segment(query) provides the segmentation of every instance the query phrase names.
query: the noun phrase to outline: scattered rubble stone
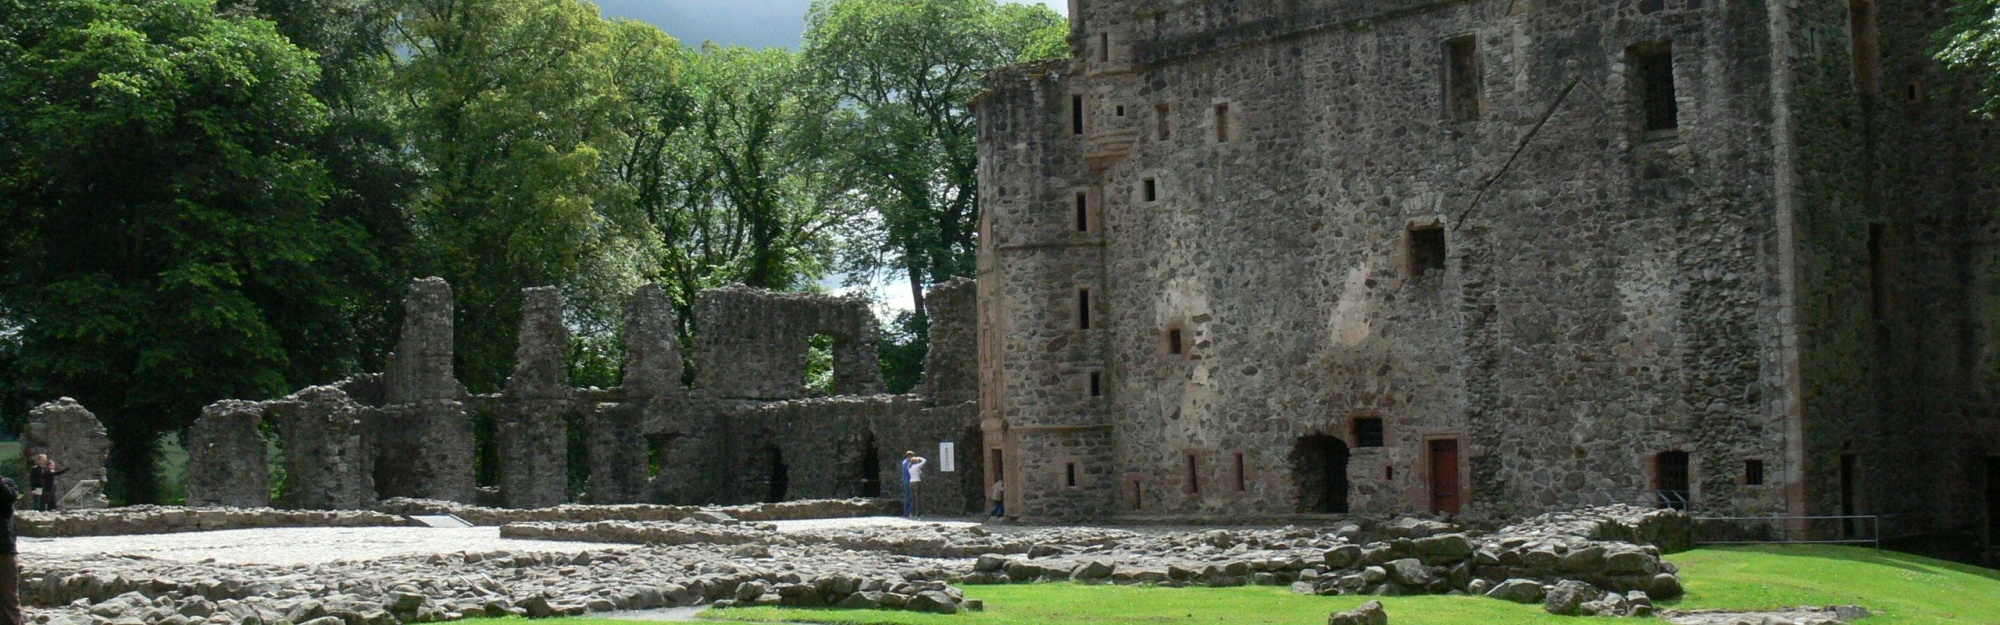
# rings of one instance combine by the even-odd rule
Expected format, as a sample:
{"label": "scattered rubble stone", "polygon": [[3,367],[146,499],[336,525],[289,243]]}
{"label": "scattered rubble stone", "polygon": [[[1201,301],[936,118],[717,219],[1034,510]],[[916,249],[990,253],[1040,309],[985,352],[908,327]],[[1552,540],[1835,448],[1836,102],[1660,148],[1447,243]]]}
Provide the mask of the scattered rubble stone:
{"label": "scattered rubble stone", "polygon": [[1384,608],[1380,601],[1371,600],[1350,611],[1331,613],[1327,621],[1327,625],[1387,625],[1388,617]]}

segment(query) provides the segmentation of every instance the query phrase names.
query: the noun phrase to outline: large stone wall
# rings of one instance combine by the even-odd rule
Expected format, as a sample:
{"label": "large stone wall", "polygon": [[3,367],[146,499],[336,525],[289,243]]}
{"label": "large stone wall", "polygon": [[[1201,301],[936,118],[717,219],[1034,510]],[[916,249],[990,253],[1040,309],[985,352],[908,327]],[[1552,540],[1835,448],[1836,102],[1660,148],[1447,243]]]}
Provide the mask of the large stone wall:
{"label": "large stone wall", "polygon": [[[57,476],[55,490],[59,503],[66,508],[92,508],[108,505],[103,493],[110,442],[103,426],[93,414],[71,398],[65,397],[43,404],[30,411],[21,434],[22,459],[31,464],[37,454],[47,454],[61,474]],[[98,490],[75,502],[66,497],[77,485],[94,480],[99,486]],[[32,500],[24,491],[20,507],[32,507]]]}
{"label": "large stone wall", "polygon": [[[223,402],[212,406],[193,434],[201,453],[188,484],[191,500],[220,505],[258,505],[250,478],[258,461],[258,422],[268,414],[277,423],[287,474],[280,506],[315,509],[360,508],[384,498],[409,497],[471,503],[474,499],[474,414],[491,415],[498,502],[513,508],[545,508],[570,503],[570,417],[582,421],[588,481],[579,499],[594,504],[660,503],[689,504],[766,502],[818,497],[899,497],[895,466],[905,448],[933,456],[943,441],[959,449],[954,472],[933,464],[923,491],[932,514],[958,514],[983,509],[982,446],[973,403],[972,286],[968,283],[941,284],[931,308],[940,340],[930,353],[934,372],[917,395],[885,396],[875,358],[876,322],[864,300],[731,287],[699,295],[700,310],[715,317],[703,323],[698,364],[705,383],[685,388],[677,321],[663,289],[650,285],[635,291],[625,310],[625,379],[618,389],[575,389],[568,379],[569,340],[562,295],[556,288],[525,289],[515,371],[500,394],[468,396],[451,375],[451,287],[438,279],[413,282],[405,306],[403,336],[385,374],[361,376],[270,402]],[[818,332],[834,336],[835,398],[803,398],[808,341]],[[858,467],[865,461],[875,467],[866,480]]]}
{"label": "large stone wall", "polygon": [[[1886,91],[1877,102],[1856,95],[1847,5],[1618,0],[1196,3],[1170,7],[1131,0],[1086,3],[1072,18],[1075,59],[996,72],[981,100],[982,230],[979,301],[983,427],[1002,453],[1014,511],[1027,518],[1301,512],[1307,484],[1344,483],[1348,509],[1375,512],[1432,510],[1440,482],[1457,485],[1465,513],[1517,514],[1657,497],[1662,454],[1687,454],[1690,498],[1702,509],[1741,513],[1871,511],[1865,503],[1840,504],[1842,455],[1860,457],[1855,498],[1897,501],[1876,511],[1975,519],[1977,466],[2000,446],[1990,392],[1996,342],[1980,320],[2000,273],[1979,241],[1993,222],[1991,187],[1939,176],[1989,171],[1991,127],[1920,99],[1939,71],[1923,52],[1940,20],[1935,7],[1898,7],[1882,15]],[[1645,129],[1643,60],[1654,49],[1671,59],[1675,128]],[[1476,95],[1464,109],[1449,102],[1455,49],[1476,69]],[[1886,282],[1888,317],[1869,320],[1869,282]],[[1887,236],[1870,262],[1868,223],[1888,220]],[[1361,447],[1360,430],[1377,422],[1382,445]],[[1926,458],[1922,441],[1952,440],[1952,449]],[[1454,448],[1456,475],[1433,475]],[[1956,512],[1921,509],[1923,501],[1952,501]],[[1751,464],[1763,467],[1761,484],[1746,483]]]}

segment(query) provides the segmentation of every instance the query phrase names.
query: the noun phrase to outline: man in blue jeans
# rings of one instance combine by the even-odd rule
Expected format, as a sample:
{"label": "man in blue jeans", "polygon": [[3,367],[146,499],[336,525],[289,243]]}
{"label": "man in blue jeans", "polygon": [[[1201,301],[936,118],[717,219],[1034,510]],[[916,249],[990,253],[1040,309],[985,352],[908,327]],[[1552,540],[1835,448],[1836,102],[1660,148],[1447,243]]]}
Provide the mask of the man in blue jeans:
{"label": "man in blue jeans", "polygon": [[922,468],[927,462],[925,458],[916,455],[914,451],[906,451],[904,459],[900,464],[904,485],[904,498],[903,513],[905,517],[914,518],[916,514],[916,488],[921,479]]}

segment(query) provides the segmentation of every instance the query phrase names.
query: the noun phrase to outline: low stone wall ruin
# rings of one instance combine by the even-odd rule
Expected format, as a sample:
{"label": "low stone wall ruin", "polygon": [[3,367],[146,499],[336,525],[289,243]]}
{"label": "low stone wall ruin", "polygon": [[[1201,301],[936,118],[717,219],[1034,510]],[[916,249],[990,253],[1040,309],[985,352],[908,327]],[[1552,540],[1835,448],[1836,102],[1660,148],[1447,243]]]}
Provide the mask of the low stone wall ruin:
{"label": "low stone wall ruin", "polygon": [[16,513],[15,522],[19,535],[35,537],[63,537],[152,534],[262,528],[319,527],[388,527],[413,525],[409,519],[401,515],[359,510],[330,511],[308,510],[283,510],[268,508],[196,508],[149,506],[133,506],[116,508],[52,512],[22,511]]}

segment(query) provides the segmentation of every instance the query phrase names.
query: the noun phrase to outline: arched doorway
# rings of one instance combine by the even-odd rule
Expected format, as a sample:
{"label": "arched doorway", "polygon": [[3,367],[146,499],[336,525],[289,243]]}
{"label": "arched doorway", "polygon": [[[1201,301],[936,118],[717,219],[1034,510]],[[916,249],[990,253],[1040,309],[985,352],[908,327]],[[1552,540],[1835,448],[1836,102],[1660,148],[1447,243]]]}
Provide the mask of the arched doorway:
{"label": "arched doorway", "polygon": [[1344,513],[1349,512],[1347,468],[1350,455],[1347,445],[1337,437],[1324,434],[1314,434],[1299,438],[1290,457],[1293,479],[1298,489],[1298,511],[1310,513]]}

